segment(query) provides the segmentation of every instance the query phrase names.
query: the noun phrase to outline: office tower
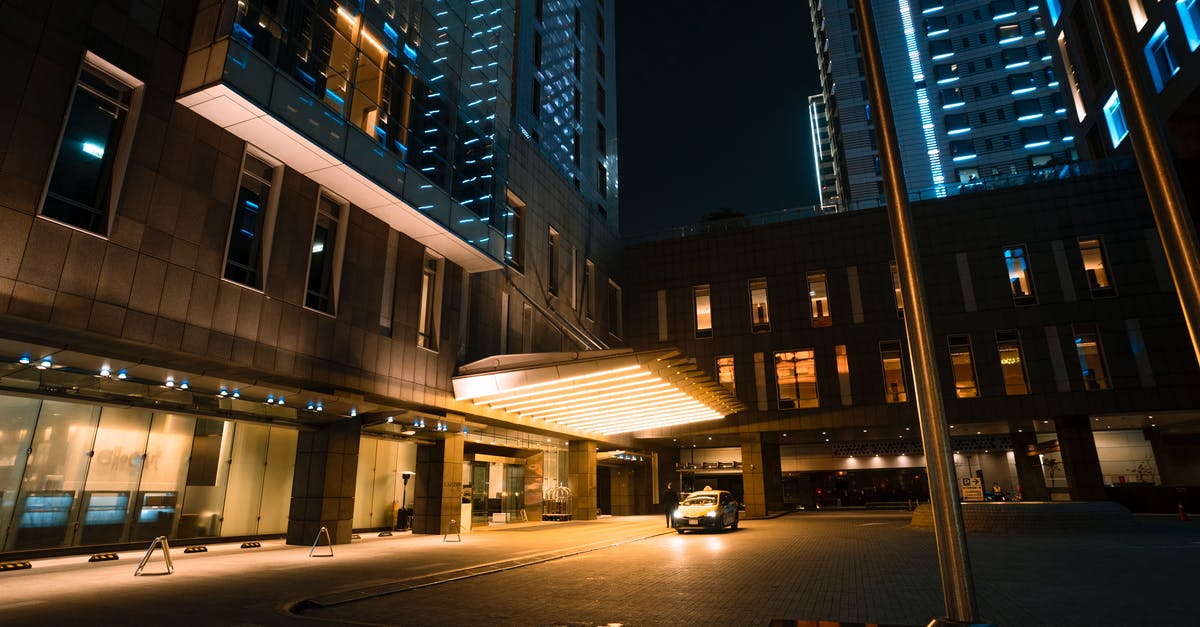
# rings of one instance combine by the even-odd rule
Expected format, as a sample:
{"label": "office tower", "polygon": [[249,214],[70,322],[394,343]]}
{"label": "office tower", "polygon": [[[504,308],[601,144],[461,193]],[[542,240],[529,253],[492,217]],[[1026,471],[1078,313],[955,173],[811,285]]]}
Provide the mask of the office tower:
{"label": "office tower", "polygon": [[813,157],[816,174],[816,183],[818,190],[819,206],[838,209],[841,196],[838,189],[837,164],[833,152],[835,144],[831,139],[830,128],[823,97],[820,93],[809,97],[808,102],[808,112],[813,149]]}
{"label": "office tower", "polygon": [[[950,196],[981,182],[1004,185],[1045,165],[1075,159],[1073,141],[1045,37],[1045,25],[1036,3],[1017,0],[945,2],[938,0],[900,0],[873,4],[907,186],[914,198]],[[827,112],[836,137],[840,137],[845,168],[841,174],[849,208],[882,205],[881,177],[858,34],[852,4],[814,1],[810,5]]]}

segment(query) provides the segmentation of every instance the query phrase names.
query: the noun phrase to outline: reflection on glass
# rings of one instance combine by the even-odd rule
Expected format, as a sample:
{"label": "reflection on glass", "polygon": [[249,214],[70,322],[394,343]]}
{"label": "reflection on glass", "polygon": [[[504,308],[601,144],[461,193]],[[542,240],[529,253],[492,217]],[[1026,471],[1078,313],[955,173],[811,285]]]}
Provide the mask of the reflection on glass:
{"label": "reflection on glass", "polygon": [[1019,336],[1015,330],[996,331],[996,340],[1006,395],[1021,395],[1029,393],[1025,372]]}
{"label": "reflection on glass", "polygon": [[1004,248],[1003,253],[1008,273],[1008,277],[1015,305],[1030,304],[1037,302],[1026,256],[1025,248],[1021,246],[1010,246]]}
{"label": "reflection on glass", "polygon": [[848,360],[846,345],[835,345],[836,363],[842,405],[849,406],[852,404],[852,398],[850,378],[850,370]]}
{"label": "reflection on glass", "polygon": [[698,285],[693,287],[694,296],[695,316],[696,337],[701,338],[712,337],[712,317],[710,291],[710,286],[706,284],[704,285]]}
{"label": "reflection on glass", "polygon": [[809,292],[810,309],[812,325],[816,327],[823,326],[828,326],[832,323],[827,291],[826,276],[824,271],[811,271],[807,273]]}
{"label": "reflection on glass", "polygon": [[1074,335],[1074,342],[1084,382],[1085,389],[1090,391],[1110,389],[1110,385],[1103,357],[1099,333],[1095,324],[1079,324],[1073,325]]}
{"label": "reflection on glass", "polygon": [[750,299],[751,303],[752,329],[753,332],[764,332],[770,330],[770,323],[767,298],[767,283],[765,278],[753,279],[749,282]]}
{"label": "reflection on glass", "polygon": [[736,387],[734,367],[734,358],[731,354],[724,356],[718,356],[716,366],[717,366],[718,382],[726,386],[730,392],[736,394]]}
{"label": "reflection on glass", "polygon": [[786,409],[819,407],[819,402],[815,369],[814,351],[810,349],[775,353],[775,362],[779,409]]}
{"label": "reflection on glass", "polygon": [[898,403],[907,402],[906,382],[902,365],[901,342],[894,340],[879,342],[885,390],[885,399],[887,403]]}
{"label": "reflection on glass", "polygon": [[8,547],[9,533],[15,528],[11,523],[17,500],[17,496],[28,457],[27,452],[31,445],[41,401],[34,399],[0,396],[0,549]]}
{"label": "reflection on glass", "polygon": [[235,428],[235,422],[201,418],[196,421],[185,488],[177,534],[181,538],[215,536],[221,533],[221,515],[224,505],[230,464],[225,462],[230,459]]}
{"label": "reflection on glass", "polygon": [[7,546],[11,550],[58,547],[72,543],[70,517],[75,502],[80,498],[90,458],[86,453],[92,449],[100,407],[48,400],[42,402],[30,456],[22,480],[15,517],[16,529]]}
{"label": "reflection on glass", "polygon": [[1106,258],[1102,242],[1098,236],[1091,238],[1081,238],[1078,243],[1087,281],[1093,297],[1106,297],[1116,295],[1113,283],[1107,269]]}
{"label": "reflection on glass", "polygon": [[966,335],[954,335],[949,337],[948,341],[951,360],[952,373],[954,377],[956,396],[960,398],[978,397],[978,391],[973,364],[970,338]]}
{"label": "reflection on glass", "polygon": [[136,488],[144,465],[144,454],[151,417],[150,411],[111,407],[103,407],[86,481],[81,534],[78,544],[102,544],[122,541],[131,492]]}

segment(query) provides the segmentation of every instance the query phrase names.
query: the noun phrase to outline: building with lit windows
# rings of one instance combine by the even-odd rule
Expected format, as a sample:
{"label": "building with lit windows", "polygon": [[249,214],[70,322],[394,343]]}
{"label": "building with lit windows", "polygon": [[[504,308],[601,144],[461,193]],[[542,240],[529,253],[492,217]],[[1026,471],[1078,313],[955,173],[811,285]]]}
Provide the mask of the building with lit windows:
{"label": "building with lit windows", "polygon": [[818,94],[808,97],[808,112],[813,148],[813,159],[816,171],[816,179],[818,190],[818,205],[824,207],[828,206],[836,208],[839,206],[840,193],[838,188],[839,180],[836,173],[838,167],[834,154],[834,143],[830,134],[831,130],[822,94]]}
{"label": "building with lit windows", "polygon": [[[1077,158],[1047,40],[1045,22],[1036,2],[1021,0],[987,1],[900,0],[872,3],[904,167],[906,184],[914,199],[946,196],[975,189],[979,185],[1012,184],[1011,179]],[[884,205],[874,126],[868,100],[861,48],[852,3],[814,0],[810,2],[821,81],[833,136],[840,140],[840,154],[835,151],[846,206],[852,209]]]}

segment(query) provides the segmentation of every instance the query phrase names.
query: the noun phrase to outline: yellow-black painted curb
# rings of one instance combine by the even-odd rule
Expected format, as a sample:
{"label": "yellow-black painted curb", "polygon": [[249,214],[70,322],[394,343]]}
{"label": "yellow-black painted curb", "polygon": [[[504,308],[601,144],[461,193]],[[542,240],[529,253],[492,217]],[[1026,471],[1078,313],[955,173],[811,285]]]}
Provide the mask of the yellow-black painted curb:
{"label": "yellow-black painted curb", "polygon": [[261,542],[257,541],[246,542],[242,543],[240,548],[256,548],[261,547]]}
{"label": "yellow-black painted curb", "polygon": [[30,561],[17,561],[15,562],[8,562],[0,563],[0,572],[18,570],[29,569],[33,567]]}
{"label": "yellow-black painted curb", "polygon": [[194,546],[189,546],[184,549],[185,554],[189,553],[193,553],[208,552],[207,546],[196,545],[192,545]]}
{"label": "yellow-black painted curb", "polygon": [[88,561],[91,562],[110,561],[119,559],[118,554],[114,553],[99,553],[91,556]]}

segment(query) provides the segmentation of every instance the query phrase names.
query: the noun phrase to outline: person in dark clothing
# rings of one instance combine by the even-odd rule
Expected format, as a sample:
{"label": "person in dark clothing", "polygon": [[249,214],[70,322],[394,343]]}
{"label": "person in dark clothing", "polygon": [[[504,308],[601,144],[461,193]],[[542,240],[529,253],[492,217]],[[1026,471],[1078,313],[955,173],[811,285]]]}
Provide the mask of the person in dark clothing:
{"label": "person in dark clothing", "polygon": [[662,497],[665,508],[666,522],[667,527],[672,527],[673,523],[672,519],[675,510],[677,509],[679,501],[678,493],[673,488],[671,483],[668,483]]}

